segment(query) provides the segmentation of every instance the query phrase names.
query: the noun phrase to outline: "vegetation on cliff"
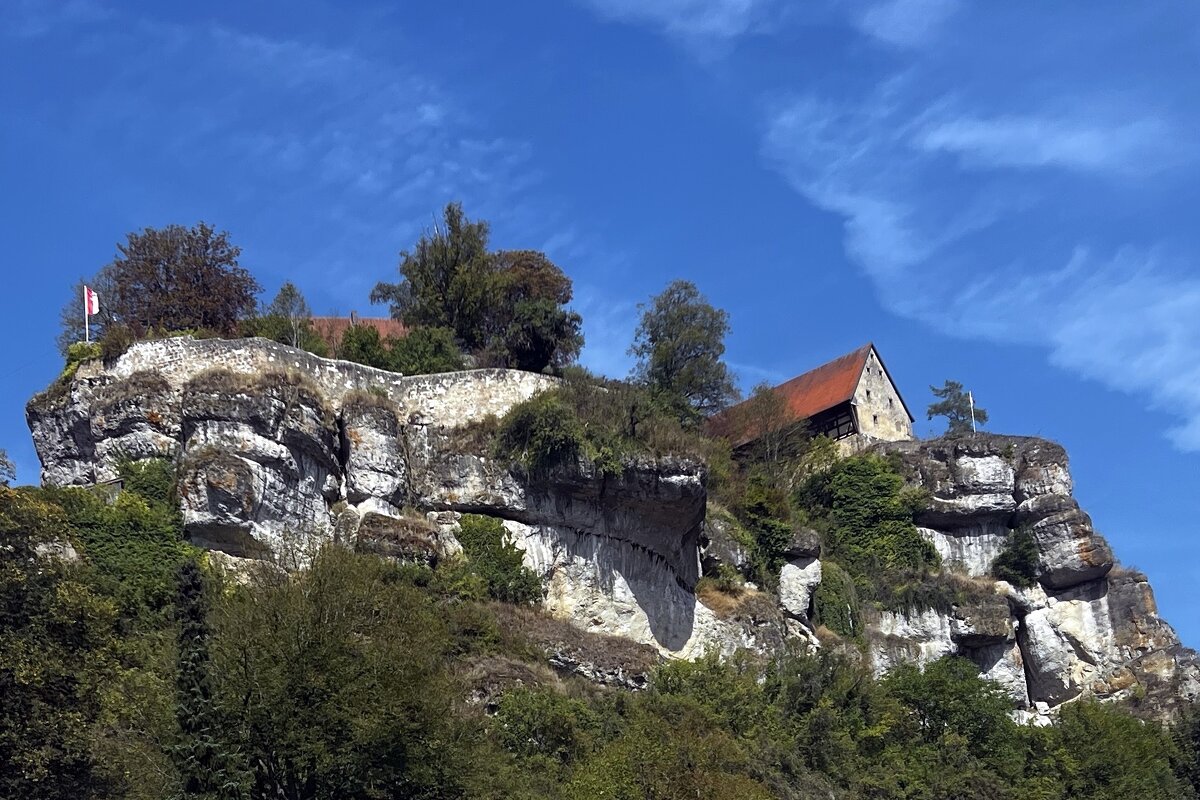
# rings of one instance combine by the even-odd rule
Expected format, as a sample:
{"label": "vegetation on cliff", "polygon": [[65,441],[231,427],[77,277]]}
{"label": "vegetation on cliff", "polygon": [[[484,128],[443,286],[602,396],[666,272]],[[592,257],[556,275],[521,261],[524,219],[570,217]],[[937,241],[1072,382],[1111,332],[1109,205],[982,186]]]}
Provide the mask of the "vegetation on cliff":
{"label": "vegetation on cliff", "polygon": [[[1135,720],[1118,709],[1081,702],[1066,707],[1054,727],[1021,727],[1010,720],[1007,699],[968,662],[948,658],[924,669],[902,666],[881,682],[872,679],[862,663],[829,650],[813,656],[785,651],[766,662],[749,656],[663,665],[644,693],[610,689],[548,670],[530,632],[540,624],[532,609],[515,615],[483,598],[476,583],[453,577],[463,566],[451,560],[432,570],[328,547],[305,572],[289,575],[264,564],[248,584],[233,580],[182,541],[168,469],[152,462],[126,466],[126,488],[111,504],[89,490],[0,489],[0,796],[30,798],[501,798],[1056,798],[1193,797],[1199,770],[1195,716],[1171,731]],[[465,517],[463,543],[492,595],[528,603],[518,561],[504,548],[495,519]],[[69,541],[81,554],[77,560],[57,555]]]}

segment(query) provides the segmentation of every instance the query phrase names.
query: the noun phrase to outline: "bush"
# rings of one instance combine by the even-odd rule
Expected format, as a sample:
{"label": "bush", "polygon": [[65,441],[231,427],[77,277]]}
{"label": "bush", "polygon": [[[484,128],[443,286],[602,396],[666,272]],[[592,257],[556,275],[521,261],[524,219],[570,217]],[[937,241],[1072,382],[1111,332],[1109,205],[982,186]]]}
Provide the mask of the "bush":
{"label": "bush", "polygon": [[389,371],[405,374],[429,374],[460,370],[465,363],[449,329],[424,327],[412,329],[405,337],[382,340],[377,329],[366,325],[357,325],[346,329],[338,352],[342,359]]}
{"label": "bush", "polygon": [[502,524],[498,519],[477,515],[465,515],[461,518],[458,537],[470,566],[486,583],[488,594],[495,599],[513,603],[533,603],[541,601],[542,589],[538,576],[524,566],[522,552],[508,541]]}
{"label": "bush", "polygon": [[560,385],[513,407],[500,421],[495,444],[496,455],[516,461],[531,469],[546,469],[582,455],[607,474],[620,474],[627,459],[639,455],[657,456],[671,455],[709,460],[709,455],[721,457],[723,443],[710,441],[697,433],[688,431],[644,389],[625,382],[604,380],[579,369],[569,369]]}
{"label": "bush", "polygon": [[822,561],[822,579],[814,595],[814,624],[823,625],[843,637],[859,637],[862,630],[861,615],[855,582],[846,571],[835,562],[826,559]]}
{"label": "bush", "polygon": [[843,459],[827,471],[811,477],[796,493],[797,502],[810,518],[820,521],[826,530],[825,552],[836,560],[861,583],[869,584],[872,578],[890,570],[903,569],[918,571],[940,565],[940,558],[930,542],[921,536],[914,523],[914,515],[928,503],[927,493],[905,487],[903,479],[889,460],[876,455],[863,455]]}
{"label": "bush", "polygon": [[1039,555],[1035,539],[1031,531],[1024,529],[1019,529],[1012,532],[1005,543],[1003,548],[993,563],[991,569],[993,576],[1000,580],[1004,580],[1018,587],[1027,588],[1033,586],[1037,579]]}
{"label": "bush", "polygon": [[167,459],[157,458],[135,460],[123,458],[117,462],[117,470],[124,490],[132,492],[151,502],[173,505],[175,501],[176,473],[173,463]]}
{"label": "bush", "polygon": [[498,455],[517,461],[532,471],[542,471],[573,460],[586,449],[584,429],[575,411],[565,403],[558,391],[552,390],[537,395],[513,407],[502,418],[495,438],[495,449]]}

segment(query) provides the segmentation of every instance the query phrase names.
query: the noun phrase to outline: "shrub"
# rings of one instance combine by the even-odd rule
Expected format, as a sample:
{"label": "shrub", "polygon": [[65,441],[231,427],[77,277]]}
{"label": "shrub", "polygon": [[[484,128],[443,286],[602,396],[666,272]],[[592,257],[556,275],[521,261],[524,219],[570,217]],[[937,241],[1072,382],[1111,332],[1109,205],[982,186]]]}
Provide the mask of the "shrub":
{"label": "shrub", "polygon": [[134,460],[122,457],[117,464],[117,470],[124,490],[135,493],[148,501],[171,505],[175,502],[176,472],[173,463],[167,459],[157,458]]}
{"label": "shrub", "polygon": [[552,390],[537,395],[515,406],[502,419],[495,439],[495,449],[499,455],[505,456],[522,464],[529,470],[545,470],[573,459],[584,450],[586,445],[583,426],[574,410],[565,403],[558,391]]}
{"label": "shrub", "polygon": [[905,488],[903,479],[893,464],[876,454],[845,458],[827,471],[811,477],[796,493],[797,502],[810,517],[821,521],[827,529],[825,550],[860,582],[895,569],[919,570],[940,565],[940,558],[931,544],[921,536],[914,523],[914,515],[928,503],[928,497],[923,491]]}
{"label": "shrub", "polygon": [[993,576],[1000,580],[1004,580],[1018,587],[1027,588],[1033,586],[1037,579],[1039,554],[1033,533],[1026,529],[1019,529],[1012,532],[1005,543],[1003,548],[993,563],[991,569]]}
{"label": "shrub", "polygon": [[488,594],[496,599],[514,603],[530,603],[541,601],[542,589],[538,576],[523,565],[523,552],[508,541],[502,524],[498,519],[477,515],[464,515],[460,521],[458,537],[471,567],[486,583]]}
{"label": "shrub", "polygon": [[834,561],[822,560],[822,579],[814,595],[814,622],[818,625],[822,625],[844,637],[856,637],[860,635],[862,628],[858,597],[854,579]]}
{"label": "shrub", "polygon": [[552,690],[519,688],[508,692],[501,698],[495,720],[499,741],[506,750],[527,759],[543,758],[558,764],[568,764],[575,761],[589,750],[598,733],[599,723],[595,715],[585,703],[564,696]]}

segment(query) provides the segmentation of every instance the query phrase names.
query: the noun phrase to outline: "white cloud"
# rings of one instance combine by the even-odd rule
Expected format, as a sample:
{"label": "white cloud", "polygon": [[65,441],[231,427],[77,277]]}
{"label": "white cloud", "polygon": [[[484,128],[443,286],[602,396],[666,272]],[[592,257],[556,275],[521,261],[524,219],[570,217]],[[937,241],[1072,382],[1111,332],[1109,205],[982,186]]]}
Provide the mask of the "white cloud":
{"label": "white cloud", "polygon": [[961,0],[885,0],[871,5],[857,16],[855,21],[860,30],[879,40],[898,47],[919,47],[930,42],[959,7]]}
{"label": "white cloud", "polygon": [[630,23],[650,24],[671,35],[690,40],[728,40],[753,32],[768,24],[777,5],[776,0],[579,0],[606,19]]}
{"label": "white cloud", "polygon": [[[1186,268],[1184,255],[1170,255],[1166,246],[1087,246],[1110,237],[1105,220],[1123,215],[1124,208],[1099,205],[1080,220],[1071,216],[1076,206],[1090,201],[1088,186],[1067,193],[1059,183],[1044,192],[1036,179],[1050,168],[1068,168],[1094,178],[1146,168],[1171,143],[1166,128],[1147,114],[1103,136],[1101,124],[1050,116],[946,118],[944,101],[922,101],[904,81],[887,83],[862,104],[840,105],[804,97],[774,108],[764,137],[764,156],[812,203],[844,218],[846,251],[875,283],[880,300],[894,311],[956,336],[1044,346],[1052,363],[1118,391],[1136,394],[1177,423],[1168,433],[1179,448],[1200,451],[1200,364],[1195,357],[1195,342],[1200,341],[1200,280]],[[1047,236],[1027,232],[1022,224],[1029,219],[1059,219]],[[1026,178],[1008,181],[1012,166],[1022,168]]]}
{"label": "white cloud", "polygon": [[967,167],[1033,167],[1056,166],[1079,171],[1142,174],[1157,171],[1178,163],[1184,155],[1179,146],[1179,134],[1164,120],[1153,116],[1127,121],[1107,122],[1102,119],[1076,119],[1048,116],[1024,116],[1010,115],[992,118],[962,117],[934,122],[917,135],[918,145],[927,150],[958,154]]}

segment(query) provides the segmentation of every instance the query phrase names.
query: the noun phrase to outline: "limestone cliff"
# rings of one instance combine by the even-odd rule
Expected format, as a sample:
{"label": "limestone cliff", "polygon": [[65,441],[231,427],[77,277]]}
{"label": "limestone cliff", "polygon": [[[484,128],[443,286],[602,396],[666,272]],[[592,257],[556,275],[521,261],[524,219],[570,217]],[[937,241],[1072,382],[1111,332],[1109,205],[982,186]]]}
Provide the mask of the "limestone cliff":
{"label": "limestone cliff", "polygon": [[[555,383],[552,378],[517,371],[485,370],[408,377],[315,356],[263,340],[197,340],[181,338],[139,343],[110,365],[93,362],[31,401],[26,412],[47,485],[88,485],[114,479],[119,458],[166,457],[179,464],[181,502],[188,535],[194,542],[232,557],[287,557],[301,565],[311,547],[331,539],[376,552],[433,562],[458,550],[453,528],[460,512],[499,517],[546,587],[545,608],[585,630],[618,635],[682,658],[745,647],[768,652],[789,635],[817,645],[810,619],[813,593],[822,580],[819,537],[802,530],[788,547],[777,594],[743,614],[722,618],[695,598],[701,561],[743,566],[748,554],[725,530],[726,520],[707,517],[703,465],[676,458],[629,460],[620,475],[604,475],[584,461],[536,477],[494,458],[478,426]],[[925,662],[949,653],[965,655],[1008,690],[1017,706],[1035,715],[1081,695],[1139,698],[1155,714],[1200,692],[1200,667],[1156,611],[1146,578],[1115,566],[1111,550],[1073,499],[1066,455],[1060,446],[1040,439],[977,435],[966,438],[880,445],[898,457],[910,482],[928,489],[932,501],[917,522],[950,569],[981,588],[974,600],[949,609],[868,610],[867,653],[880,673],[901,660]],[[1039,551],[1035,585],[1022,589],[989,578],[993,562],[1017,529],[1031,531]]]}
{"label": "limestone cliff", "polygon": [[[889,444],[879,449],[898,455],[910,482],[931,492],[929,508],[917,518],[922,533],[941,554],[945,568],[974,577],[995,592],[979,601],[947,612],[880,613],[869,629],[870,650],[877,670],[884,671],[899,658],[924,662],[952,652],[966,656],[978,663],[983,673],[1007,688],[1018,707],[1037,714],[1080,696],[1137,698],[1150,713],[1169,713],[1178,702],[1200,696],[1200,666],[1195,653],[1182,647],[1172,628],[1158,616],[1151,588],[1143,575],[1115,566],[1111,549],[1073,498],[1067,455],[1058,444],[1035,438],[975,434],[969,437]],[[1025,589],[989,579],[994,561],[1017,530],[1031,532],[1038,554],[1034,585]]]}
{"label": "limestone cliff", "polygon": [[[263,340],[199,340],[181,338],[138,343],[112,364],[84,363],[69,383],[57,385],[29,402],[27,416],[48,486],[87,485],[114,479],[118,458],[165,457],[180,464],[180,496],[187,534],[196,544],[237,557],[281,556],[301,563],[311,547],[330,539],[432,560],[458,549],[452,533],[457,513],[478,513],[500,518],[547,588],[546,609],[590,631],[624,636],[684,657],[754,645],[772,633],[720,618],[698,602],[693,591],[699,573],[698,538],[705,510],[705,475],[702,465],[682,460],[630,460],[620,476],[605,476],[584,462],[535,478],[491,458],[486,437],[473,436],[471,427],[554,384],[553,378],[513,370],[483,370],[409,377],[315,356]],[[405,509],[427,513],[443,533],[429,535],[430,527],[405,524]]]}

